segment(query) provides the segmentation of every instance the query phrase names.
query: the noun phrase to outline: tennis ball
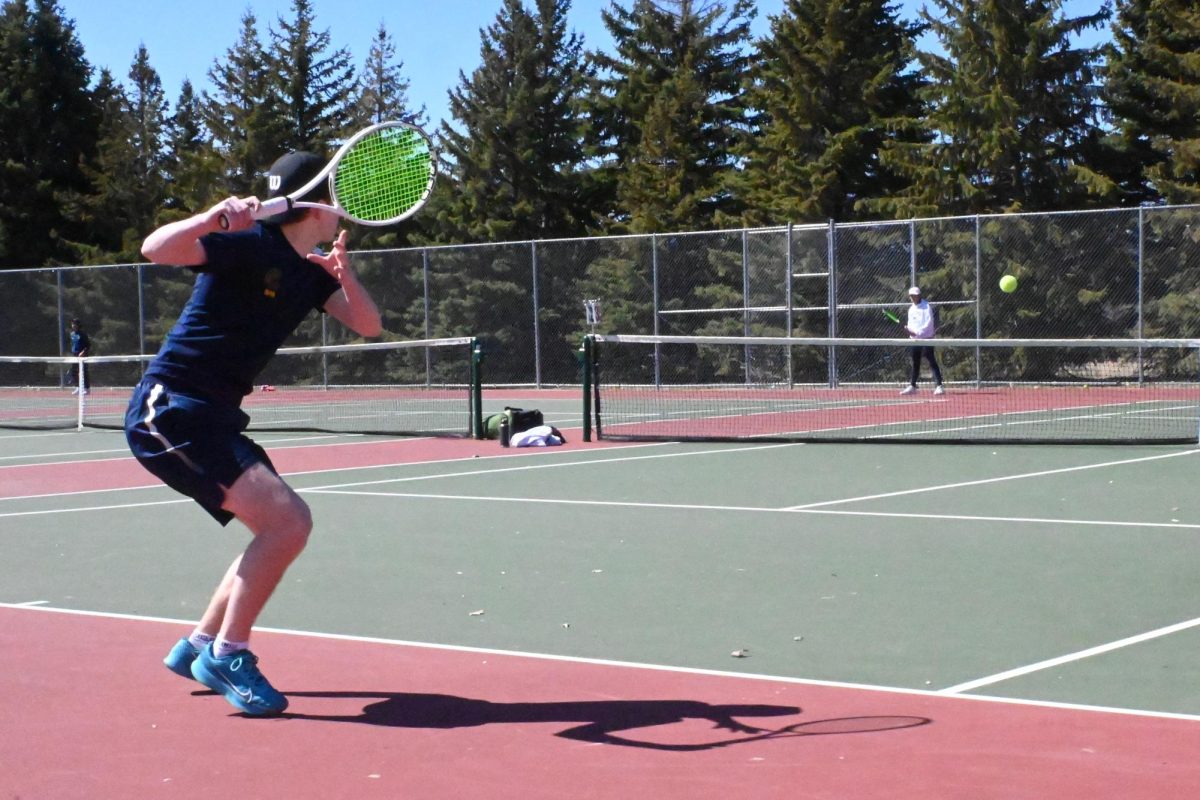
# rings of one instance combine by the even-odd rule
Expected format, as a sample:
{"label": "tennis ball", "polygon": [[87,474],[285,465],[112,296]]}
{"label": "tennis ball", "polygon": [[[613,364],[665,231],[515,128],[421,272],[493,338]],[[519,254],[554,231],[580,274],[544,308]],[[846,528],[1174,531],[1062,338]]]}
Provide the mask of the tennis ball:
{"label": "tennis ball", "polygon": [[999,286],[1002,291],[1006,293],[1012,293],[1018,288],[1018,280],[1013,275],[1004,275],[999,282]]}

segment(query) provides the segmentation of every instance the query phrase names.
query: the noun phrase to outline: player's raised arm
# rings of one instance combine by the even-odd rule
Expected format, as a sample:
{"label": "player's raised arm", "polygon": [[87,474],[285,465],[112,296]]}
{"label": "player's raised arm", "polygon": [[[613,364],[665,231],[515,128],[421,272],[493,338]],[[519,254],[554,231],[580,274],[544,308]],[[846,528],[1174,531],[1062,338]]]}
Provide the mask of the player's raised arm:
{"label": "player's raised arm", "polygon": [[[260,204],[256,197],[244,198],[230,197],[218,203],[211,208],[188,218],[164,225],[150,234],[143,243],[141,250],[142,255],[153,263],[180,266],[198,266],[206,262],[206,254],[199,240],[207,234],[227,230],[235,231],[247,228],[254,223],[254,212]],[[230,224],[227,229],[220,224],[223,217]]]}
{"label": "player's raised arm", "polygon": [[340,289],[325,302],[325,309],[329,314],[355,332],[365,337],[376,337],[382,332],[381,316],[375,303],[359,281],[346,248],[347,232],[343,230],[336,239],[329,254],[321,255],[315,253],[307,255],[308,260],[319,265],[340,283]]}

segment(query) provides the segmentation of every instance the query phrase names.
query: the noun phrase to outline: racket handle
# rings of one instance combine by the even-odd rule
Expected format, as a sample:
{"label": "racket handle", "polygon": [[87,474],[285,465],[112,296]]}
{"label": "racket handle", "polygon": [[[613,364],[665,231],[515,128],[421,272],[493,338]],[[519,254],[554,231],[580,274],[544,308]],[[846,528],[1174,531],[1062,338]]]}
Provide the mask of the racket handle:
{"label": "racket handle", "polygon": [[254,213],[254,219],[261,219],[285,213],[293,207],[293,201],[287,196],[269,199],[261,203],[259,207]]}
{"label": "racket handle", "polygon": [[[267,200],[261,203],[253,215],[254,219],[258,220],[284,213],[288,211],[292,208],[293,202],[289,197],[278,197]],[[223,213],[218,216],[218,224],[222,230],[228,230],[230,226],[228,217]]]}

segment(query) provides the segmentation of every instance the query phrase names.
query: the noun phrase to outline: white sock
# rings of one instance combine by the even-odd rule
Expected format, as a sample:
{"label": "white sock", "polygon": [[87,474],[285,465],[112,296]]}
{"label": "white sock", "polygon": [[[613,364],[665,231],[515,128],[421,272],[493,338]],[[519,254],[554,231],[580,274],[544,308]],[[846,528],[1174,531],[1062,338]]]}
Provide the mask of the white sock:
{"label": "white sock", "polygon": [[197,631],[192,633],[187,640],[198,650],[202,650],[214,641],[216,637],[203,633]]}
{"label": "white sock", "polygon": [[228,641],[218,636],[215,640],[213,644],[214,657],[218,659],[224,658],[239,651],[248,649],[248,642],[234,642]]}

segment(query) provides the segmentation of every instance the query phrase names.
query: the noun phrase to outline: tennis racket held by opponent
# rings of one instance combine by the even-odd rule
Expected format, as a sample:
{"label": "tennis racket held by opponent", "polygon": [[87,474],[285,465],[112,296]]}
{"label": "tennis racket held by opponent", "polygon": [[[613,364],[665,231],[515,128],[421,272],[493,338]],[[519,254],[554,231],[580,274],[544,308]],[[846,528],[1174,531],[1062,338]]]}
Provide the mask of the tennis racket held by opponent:
{"label": "tennis racket held by opponent", "polygon": [[[294,208],[318,208],[331,211],[350,221],[369,226],[383,226],[397,223],[415,214],[428,200],[436,179],[436,155],[429,136],[417,126],[397,121],[388,121],[372,125],[356,133],[340,147],[322,171],[305,185],[285,196],[266,200],[253,212],[256,220],[284,213]],[[328,180],[330,204],[297,201],[323,182]],[[229,229],[229,219],[222,213],[218,222],[223,229]]]}
{"label": "tennis racket held by opponent", "polygon": [[893,312],[889,309],[884,308],[882,311],[883,315],[892,322],[898,324],[902,324],[900,318]]}

